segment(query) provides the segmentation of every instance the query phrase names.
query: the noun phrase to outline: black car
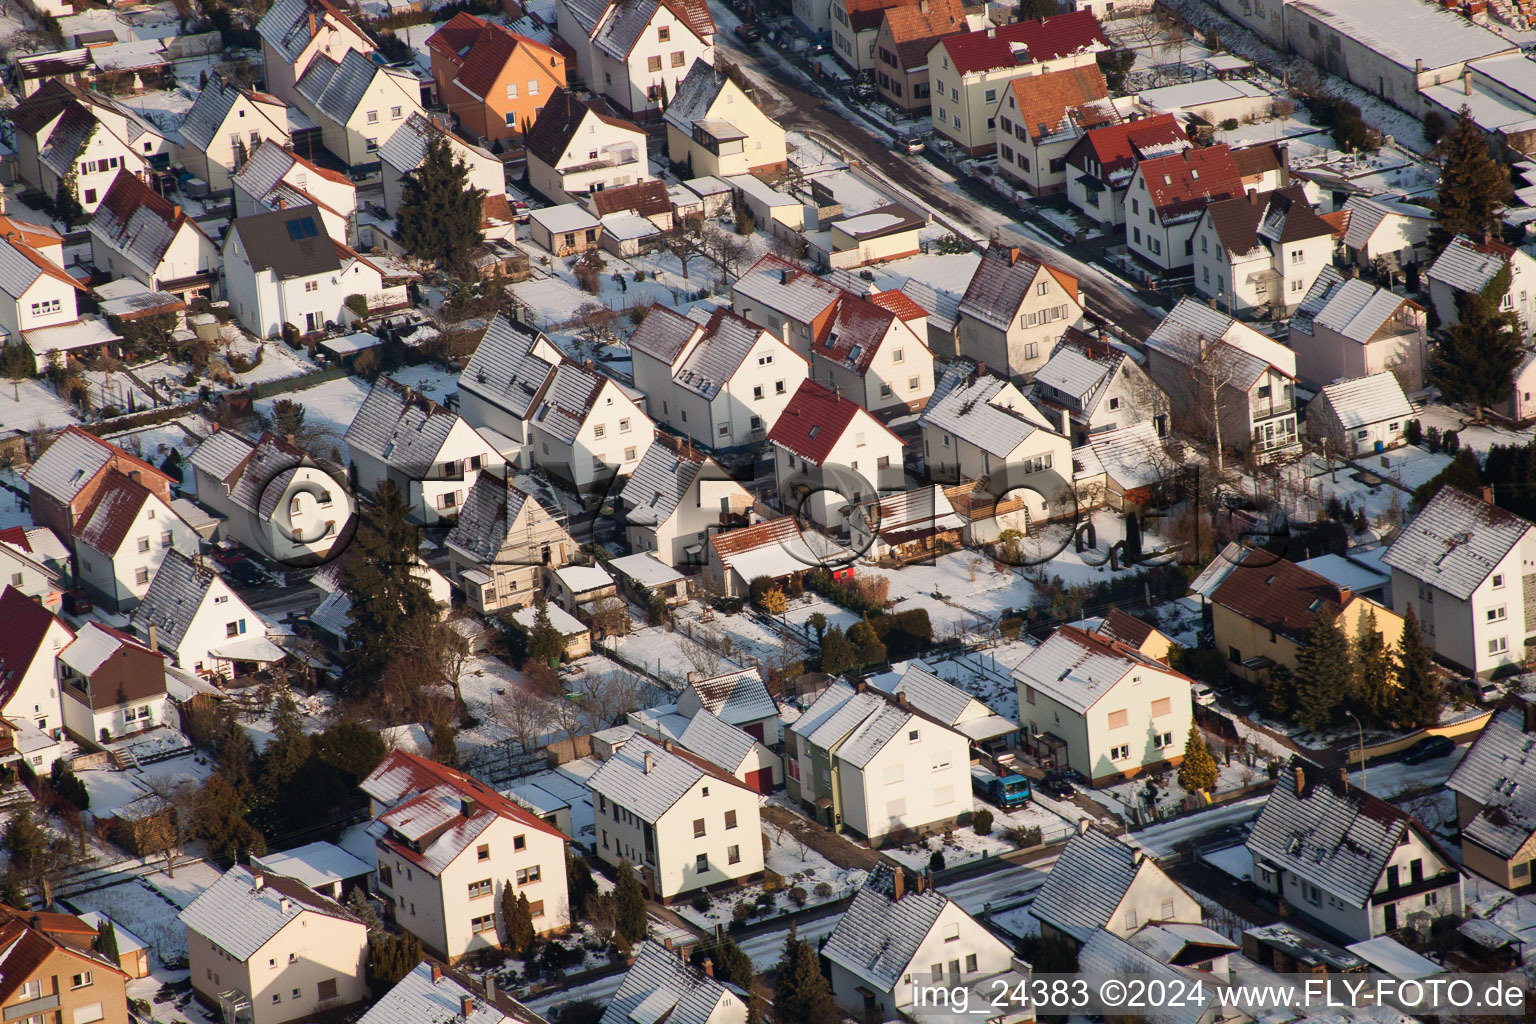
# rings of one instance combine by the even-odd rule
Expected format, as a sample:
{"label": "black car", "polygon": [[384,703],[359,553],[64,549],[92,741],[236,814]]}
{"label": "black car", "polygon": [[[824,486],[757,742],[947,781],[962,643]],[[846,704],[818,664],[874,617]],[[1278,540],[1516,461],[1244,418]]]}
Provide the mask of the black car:
{"label": "black car", "polygon": [[1087,779],[1080,770],[1072,767],[1062,767],[1057,773],[1063,781],[1070,784],[1087,785]]}
{"label": "black car", "polygon": [[1038,784],[1038,789],[1054,799],[1068,799],[1075,795],[1076,789],[1059,774],[1052,772],[1044,776]]}
{"label": "black car", "polygon": [[237,582],[250,587],[260,586],[270,582],[269,576],[248,559],[241,559],[230,566],[227,573]]}
{"label": "black car", "polygon": [[1419,764],[1449,755],[1455,748],[1455,743],[1447,736],[1427,736],[1413,744],[1402,757],[1402,761],[1407,764]]}

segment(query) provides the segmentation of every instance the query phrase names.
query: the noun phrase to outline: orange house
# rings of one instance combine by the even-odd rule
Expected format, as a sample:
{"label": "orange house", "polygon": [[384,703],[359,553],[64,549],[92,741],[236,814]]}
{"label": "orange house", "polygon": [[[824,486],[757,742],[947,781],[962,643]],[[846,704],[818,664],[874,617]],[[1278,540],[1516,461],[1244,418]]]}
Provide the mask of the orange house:
{"label": "orange house", "polygon": [[521,136],[525,124],[531,124],[550,96],[566,83],[566,58],[553,48],[467,13],[459,13],[428,39],[432,70],[439,96],[468,135],[482,137],[489,142]]}

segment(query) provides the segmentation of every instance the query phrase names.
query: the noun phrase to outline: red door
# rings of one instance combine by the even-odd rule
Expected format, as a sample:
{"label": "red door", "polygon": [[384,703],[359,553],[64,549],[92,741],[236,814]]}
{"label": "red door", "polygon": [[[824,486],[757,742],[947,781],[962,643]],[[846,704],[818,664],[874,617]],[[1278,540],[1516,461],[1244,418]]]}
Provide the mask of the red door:
{"label": "red door", "polygon": [[772,792],[773,782],[771,768],[747,773],[745,781],[748,787],[762,794],[768,794]]}

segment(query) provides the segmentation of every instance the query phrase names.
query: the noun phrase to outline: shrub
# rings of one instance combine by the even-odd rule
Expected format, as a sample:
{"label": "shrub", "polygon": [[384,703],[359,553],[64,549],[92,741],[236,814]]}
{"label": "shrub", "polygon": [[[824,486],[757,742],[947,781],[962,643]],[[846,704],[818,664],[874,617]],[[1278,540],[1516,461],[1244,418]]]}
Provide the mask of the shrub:
{"label": "shrub", "polygon": [[1442,446],[1445,453],[1455,455],[1459,449],[1459,436],[1457,431],[1451,430],[1443,432],[1442,439]]}
{"label": "shrub", "polygon": [[928,866],[930,871],[939,872],[944,870],[946,865],[945,858],[942,850],[934,850],[930,857]]}
{"label": "shrub", "polygon": [[765,871],[763,877],[762,886],[765,893],[773,893],[784,889],[784,880],[782,876],[770,869]]}
{"label": "shrub", "polygon": [[1404,436],[1405,440],[1408,444],[1416,446],[1421,443],[1423,436],[1422,426],[1418,419],[1411,419],[1406,422],[1404,426]]}
{"label": "shrub", "polygon": [[281,332],[282,339],[291,349],[298,350],[301,346],[301,336],[297,327],[291,323],[284,323]]}
{"label": "shrub", "polygon": [[989,834],[993,831],[994,815],[990,810],[983,808],[977,810],[973,813],[972,822],[976,834],[984,836]]}
{"label": "shrub", "polygon": [[733,921],[738,924],[744,924],[752,916],[754,908],[752,902],[743,900],[736,903],[733,909]]}
{"label": "shrub", "polygon": [[803,907],[808,899],[808,893],[802,886],[794,886],[788,890],[788,895],[791,901],[798,907]]}
{"label": "shrub", "polygon": [[1238,122],[1236,118],[1228,118],[1220,121],[1219,128],[1223,131],[1232,131],[1236,130],[1238,126]]}
{"label": "shrub", "polygon": [[756,902],[762,912],[766,912],[774,907],[776,901],[774,894],[767,892],[763,892],[758,895]]}
{"label": "shrub", "polygon": [[707,912],[712,902],[706,893],[699,893],[694,895],[691,901],[692,908],[697,912],[702,914]]}
{"label": "shrub", "polygon": [[934,244],[935,251],[941,255],[960,254],[967,254],[974,251],[974,247],[970,241],[956,234],[952,233],[941,237]]}
{"label": "shrub", "polygon": [[344,301],[345,307],[360,318],[366,317],[369,311],[366,296],[354,293],[346,297]]}
{"label": "shrub", "polygon": [[1039,845],[1042,840],[1041,830],[1038,826],[1022,827],[1016,826],[1008,829],[1006,833],[1009,839],[1021,848],[1028,848]]}
{"label": "shrub", "polygon": [[736,614],[742,611],[745,605],[745,600],[740,597],[717,597],[712,602],[712,606],[718,611],[724,614]]}
{"label": "shrub", "polygon": [[827,882],[818,882],[814,888],[814,891],[817,896],[824,899],[830,897],[833,893],[833,887]]}
{"label": "shrub", "polygon": [[927,609],[918,608],[898,613],[875,616],[867,620],[876,637],[887,648],[887,657],[891,660],[902,660],[917,655],[930,646],[933,640],[933,631]]}

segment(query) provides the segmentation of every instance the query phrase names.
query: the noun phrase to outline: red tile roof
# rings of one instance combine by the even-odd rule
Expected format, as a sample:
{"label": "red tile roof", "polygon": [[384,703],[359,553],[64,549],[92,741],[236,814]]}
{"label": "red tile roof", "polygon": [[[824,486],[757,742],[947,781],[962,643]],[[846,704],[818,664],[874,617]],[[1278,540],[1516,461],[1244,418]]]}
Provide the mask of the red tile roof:
{"label": "red tile roof", "polygon": [[958,0],[929,0],[926,11],[920,6],[908,6],[888,9],[885,13],[885,31],[889,32],[901,69],[909,70],[924,66],[929,52],[940,39],[966,31],[964,11]]}
{"label": "red tile roof", "polygon": [[1351,593],[1323,577],[1294,563],[1262,551],[1253,551],[1234,568],[1210,596],[1212,602],[1228,608],[1242,618],[1296,642],[1304,642],[1317,613],[1337,614],[1348,600]]}
{"label": "red tile roof", "polygon": [[396,750],[390,753],[361,784],[365,791],[374,796],[375,791],[384,792],[391,789],[400,795],[393,799],[377,797],[381,802],[396,805],[408,801],[437,786],[446,785],[455,789],[481,807],[563,839],[568,838],[557,829],[463,772],[408,752]]}
{"label": "red tile roof", "polygon": [[1171,217],[1202,208],[1212,200],[1237,197],[1244,194],[1241,176],[1227,146],[1222,144],[1208,147],[1196,147],[1178,153],[1143,161],[1138,168],[1144,179],[1153,206],[1163,217]]}
{"label": "red tile roof", "polygon": [[877,293],[868,300],[891,312],[904,321],[908,321],[928,316],[930,313],[903,292],[894,289]]}
{"label": "red tile roof", "polygon": [[508,61],[520,47],[530,52],[531,58],[537,61],[541,59],[552,66],[563,63],[563,57],[549,46],[467,13],[460,12],[427,40],[428,47],[461,69],[456,79],[467,90],[485,101]]}
{"label": "red tile roof", "polygon": [[28,553],[32,550],[24,527],[16,526],[0,530],[0,541],[14,546]]}
{"label": "red tile roof", "polygon": [[1103,169],[1102,176],[1107,177],[1116,170],[1135,161],[1141,153],[1151,147],[1170,144],[1188,144],[1188,137],[1172,114],[1158,114],[1154,116],[1094,129],[1087,133],[1084,140]]}
{"label": "red tile roof", "polygon": [[49,610],[14,587],[7,585],[0,597],[0,620],[6,627],[0,630],[0,709],[14,695],[23,675],[31,665],[51,625],[58,620],[70,638],[74,636],[73,631]]}
{"label": "red tile roof", "polygon": [[846,8],[850,25],[855,32],[878,28],[883,19],[885,11],[895,7],[914,5],[920,0],[846,0]]}
{"label": "red tile roof", "polygon": [[[1018,113],[1014,119],[1036,140],[1060,131],[1069,114],[1108,97],[1107,86],[1098,66],[1088,66],[1013,79],[1008,85]],[[1102,124],[1114,119],[1114,111],[1095,108],[1079,115],[1076,122],[1081,127]]]}
{"label": "red tile roof", "polygon": [[897,317],[894,312],[861,297],[846,292],[837,302],[833,315],[825,319],[814,341],[812,350],[815,354],[848,367],[861,375],[867,373],[874,356]]}
{"label": "red tile roof", "polygon": [[173,483],[172,478],[160,469],[141,459],[124,449],[77,426],[71,425],[61,432],[60,437],[66,434],[71,434],[85,439],[109,451],[120,459],[128,461],[132,469],[153,474],[163,479],[167,485]]}
{"label": "red tile roof", "polygon": [[665,182],[653,180],[619,187],[603,189],[593,195],[592,200],[595,214],[600,217],[619,212],[632,212],[643,217],[661,216],[671,212],[671,201]]}
{"label": "red tile roof", "polygon": [[93,970],[107,970],[126,978],[126,973],[100,955],[58,939],[43,929],[52,925],[55,932],[84,935],[92,933],[81,921],[81,929],[65,928],[62,919],[73,915],[37,913],[0,905],[0,950],[5,950],[5,970],[0,973],[0,1003],[8,1003],[23,983],[28,982],[56,951],[90,964]]}
{"label": "red tile roof", "polygon": [[767,439],[808,461],[819,465],[825,462],[840,437],[860,414],[876,428],[892,433],[855,402],[839,395],[813,379],[805,379],[770,430]]}
{"label": "red tile roof", "polygon": [[110,470],[94,496],[91,504],[77,520],[74,530],[75,537],[95,550],[111,556],[118,551],[151,493],[147,488],[121,473]]}
{"label": "red tile roof", "polygon": [[[1026,21],[950,37],[944,41],[944,48],[952,65],[963,75],[1059,58],[1073,53],[1099,47],[1108,49],[1110,44],[1091,11],[1083,10],[1033,21]],[[1012,44],[1023,44],[1025,60],[1016,56]]]}

